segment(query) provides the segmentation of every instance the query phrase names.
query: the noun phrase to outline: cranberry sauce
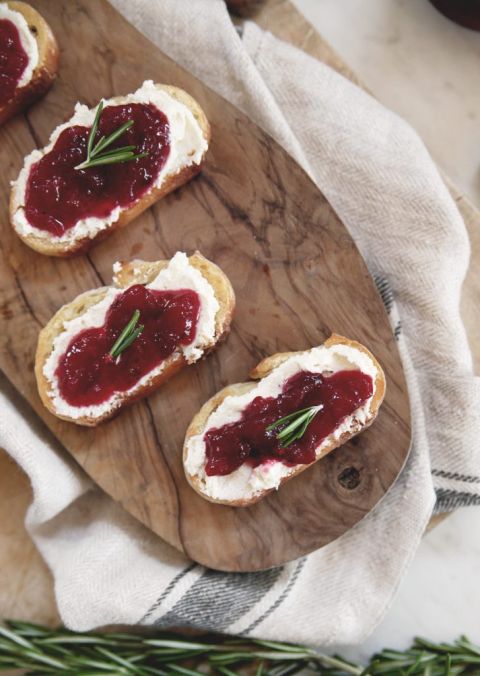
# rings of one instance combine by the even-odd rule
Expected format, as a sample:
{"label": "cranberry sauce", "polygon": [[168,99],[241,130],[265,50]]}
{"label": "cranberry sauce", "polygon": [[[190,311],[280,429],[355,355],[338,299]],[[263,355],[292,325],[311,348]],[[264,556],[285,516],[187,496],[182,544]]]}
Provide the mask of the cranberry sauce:
{"label": "cranberry sauce", "polygon": [[79,170],[74,168],[86,159],[90,128],[79,126],[68,127],[60,135],[51,151],[32,167],[28,178],[25,205],[25,213],[30,224],[55,236],[61,236],[79,221],[89,217],[105,218],[117,207],[126,207],[137,201],[154,183],[170,152],[168,119],[154,105],[136,104],[109,106],[103,110],[95,137],[95,143],[104,135],[109,135],[127,121],[133,120],[134,124],[108,147],[109,151],[120,147],[134,145],[136,154],[149,153],[146,157],[127,162],[93,167]]}
{"label": "cranberry sauce", "polygon": [[0,105],[6,104],[13,96],[16,88],[28,64],[29,58],[22,45],[20,38],[19,32],[14,23],[6,19],[0,19]]}
{"label": "cranberry sauce", "polygon": [[[315,461],[315,450],[328,435],[332,433],[345,418],[350,415],[373,394],[373,379],[359,370],[343,370],[328,376],[313,372],[301,371],[286,381],[279,397],[257,397],[247,406],[238,422],[226,424],[220,428],[208,430],[204,436],[206,447],[206,475],[228,475],[246,462],[254,467],[269,461],[281,461],[288,465],[307,464]],[[269,431],[265,429],[281,418],[297,410],[320,404],[324,406],[315,416],[301,439],[285,448],[281,447],[276,437],[280,428]]]}
{"label": "cranberry sauce", "polygon": [[[191,289],[167,291],[151,290],[142,285],[134,285],[115,298],[107,313],[104,325],[100,327],[85,329],[72,339],[66,351],[60,359],[55,373],[61,395],[70,405],[79,406],[95,405],[107,401],[115,392],[125,392],[169,356],[180,346],[189,345],[195,339],[200,305],[199,295]],[[139,325],[144,324],[144,330],[133,343],[123,351],[117,359],[112,358],[109,353],[114,343],[130,320],[136,309],[140,311]]]}

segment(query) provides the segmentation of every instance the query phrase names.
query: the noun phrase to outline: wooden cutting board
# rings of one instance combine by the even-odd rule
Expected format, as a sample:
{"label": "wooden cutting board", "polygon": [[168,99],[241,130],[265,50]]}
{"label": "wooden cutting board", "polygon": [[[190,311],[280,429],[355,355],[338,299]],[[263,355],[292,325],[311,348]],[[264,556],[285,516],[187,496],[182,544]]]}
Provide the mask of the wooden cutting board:
{"label": "wooden cutting board", "polygon": [[[260,570],[299,557],[335,539],[364,517],[378,502],[398,476],[408,454],[410,437],[408,396],[397,348],[383,305],[353,241],[327,201],[295,162],[264,131],[160,52],[102,0],[72,0],[61,5],[54,0],[35,0],[32,4],[48,19],[61,44],[62,58],[60,77],[51,93],[28,113],[0,129],[1,256],[0,305],[4,316],[0,367],[67,449],[100,486],[143,523],[194,560],[217,569],[237,571]],[[32,371],[38,330],[61,305],[89,288],[110,283],[113,261],[131,257],[168,258],[176,251],[197,249],[220,265],[229,276],[237,294],[237,311],[229,339],[203,362],[183,371],[154,395],[96,429],[85,429],[59,420],[47,413],[40,403]],[[99,98],[133,91],[147,78],[183,87],[199,100],[211,122],[214,136],[203,173],[197,178],[83,257],[68,262],[42,256],[28,249],[14,235],[8,223],[8,183],[17,176],[25,154],[46,143],[53,128],[70,116],[77,99],[94,106]],[[181,463],[181,451],[185,428],[202,403],[225,384],[245,380],[250,369],[264,356],[279,351],[303,349],[320,343],[333,331],[358,339],[372,349],[385,368],[388,386],[385,401],[375,426],[258,504],[245,510],[209,504],[194,493],[185,481]]]}

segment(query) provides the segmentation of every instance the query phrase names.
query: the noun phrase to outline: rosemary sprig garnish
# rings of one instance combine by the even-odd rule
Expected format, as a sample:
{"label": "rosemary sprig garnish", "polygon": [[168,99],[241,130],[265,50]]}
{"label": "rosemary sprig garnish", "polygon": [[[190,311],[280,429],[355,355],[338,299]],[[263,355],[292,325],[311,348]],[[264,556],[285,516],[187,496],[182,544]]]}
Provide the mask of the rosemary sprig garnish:
{"label": "rosemary sprig garnish", "polygon": [[117,148],[104,152],[112,143],[133,126],[134,121],[130,120],[126,122],[108,136],[102,136],[94,147],[94,141],[100,119],[103,109],[103,101],[99,102],[92,127],[90,131],[87,147],[87,159],[83,162],[74,168],[78,170],[102,165],[127,162],[145,157],[149,154],[146,152],[135,154],[135,146],[129,145]]}
{"label": "rosemary sprig garnish", "polygon": [[140,310],[135,310],[130,320],[117,339],[108,354],[114,359],[120,356],[122,352],[130,346],[142,332],[145,326],[143,325],[136,326],[140,316]]}
{"label": "rosemary sprig garnish", "polygon": [[266,430],[269,431],[276,429],[286,423],[288,423],[277,435],[277,439],[280,443],[280,446],[286,448],[294,442],[302,437],[310,424],[318,412],[324,407],[321,403],[320,405],[304,408],[296,411],[278,420],[267,427]]}
{"label": "rosemary sprig garnish", "polygon": [[478,674],[480,670],[480,648],[463,636],[453,643],[435,643],[416,637],[411,648],[405,651],[385,650],[374,655],[367,666],[363,667],[336,655],[326,655],[310,648],[277,642],[213,636],[188,637],[172,632],[130,634],[126,633],[76,633],[62,628],[54,629],[19,621],[9,621],[0,628],[0,671],[25,670],[26,674],[64,674],[68,676],[99,676],[106,674],[147,676],[153,674],[165,675],[184,674],[196,676],[227,674],[255,674],[261,676],[296,674],[307,672],[331,676],[378,676],[382,674],[390,676],[436,676]]}

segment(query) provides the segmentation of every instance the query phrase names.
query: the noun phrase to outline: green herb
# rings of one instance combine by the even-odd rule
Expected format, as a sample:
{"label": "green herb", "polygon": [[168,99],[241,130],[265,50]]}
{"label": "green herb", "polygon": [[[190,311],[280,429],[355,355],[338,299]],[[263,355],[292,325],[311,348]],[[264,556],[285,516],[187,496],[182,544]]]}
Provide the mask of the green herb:
{"label": "green herb", "polygon": [[144,328],[144,325],[136,326],[140,316],[140,310],[135,310],[130,320],[121,333],[117,340],[116,340],[109,353],[112,358],[116,358],[120,356],[122,352],[130,346],[142,332]]}
{"label": "green herb", "polygon": [[99,101],[93,125],[90,131],[87,147],[87,159],[83,162],[74,168],[78,170],[106,164],[122,163],[146,157],[148,153],[135,154],[135,146],[129,145],[117,148],[104,152],[112,143],[133,126],[134,121],[130,120],[126,122],[113,132],[108,137],[102,136],[94,147],[94,141],[100,119],[103,109],[103,101]]}
{"label": "green herb", "polygon": [[298,410],[278,420],[266,428],[267,432],[273,430],[281,426],[286,423],[289,423],[276,435],[281,447],[287,447],[294,442],[302,437],[309,425],[317,414],[323,407],[323,405],[317,405]]}
{"label": "green herb", "polygon": [[417,637],[411,648],[405,651],[385,650],[374,655],[367,666],[357,665],[338,656],[329,656],[309,648],[288,644],[262,640],[227,639],[216,636],[187,637],[171,632],[154,633],[145,631],[136,634],[118,633],[74,633],[63,628],[55,629],[18,621],[9,621],[0,628],[0,671],[25,670],[26,674],[64,674],[68,676],[97,676],[109,674],[130,676],[167,675],[181,674],[198,676],[202,674],[219,675],[254,674],[258,676],[277,676],[305,672],[334,676],[408,676],[455,676],[480,674],[480,648],[463,636],[452,644],[431,642]]}

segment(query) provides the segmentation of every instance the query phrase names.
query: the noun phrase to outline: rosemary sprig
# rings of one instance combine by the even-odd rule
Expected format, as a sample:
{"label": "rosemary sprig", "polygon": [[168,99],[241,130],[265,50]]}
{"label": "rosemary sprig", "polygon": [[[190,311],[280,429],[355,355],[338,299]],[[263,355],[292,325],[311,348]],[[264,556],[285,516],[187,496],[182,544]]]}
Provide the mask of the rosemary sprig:
{"label": "rosemary sprig", "polygon": [[145,157],[149,154],[146,152],[135,154],[135,146],[129,145],[117,148],[104,152],[112,143],[133,126],[134,121],[130,120],[126,122],[108,136],[102,136],[94,147],[94,141],[100,119],[103,109],[103,101],[99,102],[92,127],[90,131],[87,147],[87,159],[74,168],[78,170],[102,165],[127,162]]}
{"label": "rosemary sprig", "polygon": [[115,359],[119,357],[123,351],[129,347],[138,337],[144,329],[144,325],[136,326],[140,316],[140,310],[135,310],[131,318],[115,342],[109,352],[110,356]]}
{"label": "rosemary sprig", "polygon": [[266,430],[269,431],[276,429],[286,423],[288,423],[277,435],[280,446],[285,448],[303,436],[306,430],[318,412],[324,407],[321,403],[320,405],[304,408],[296,411],[278,420],[267,427]]}
{"label": "rosemary sprig", "polygon": [[220,637],[202,637],[196,639],[169,632],[159,634],[91,633],[74,633],[62,628],[56,630],[24,622],[8,621],[4,627],[0,626],[0,671],[18,668],[25,669],[27,674],[64,674],[68,676],[90,676],[106,674],[146,676],[150,674],[168,675],[181,674],[199,676],[207,674],[216,675],[256,674],[260,676],[298,673],[310,667],[315,673],[360,676],[363,668],[342,659],[321,654],[311,649],[287,644],[265,641],[245,641],[241,639],[221,639],[221,643],[216,642]]}
{"label": "rosemary sprig", "polygon": [[111,674],[130,676],[167,675],[181,674],[197,676],[202,674],[219,675],[257,674],[256,676],[285,676],[306,671],[327,676],[407,676],[453,676],[480,674],[480,648],[463,636],[453,643],[435,643],[416,637],[411,648],[405,651],[385,650],[374,655],[368,665],[364,667],[337,656],[329,656],[305,647],[271,641],[232,639],[209,636],[193,638],[170,632],[154,633],[74,633],[63,628],[51,629],[38,625],[16,621],[9,621],[0,628],[0,671],[23,669],[29,674],[64,674],[68,676],[96,676]]}

